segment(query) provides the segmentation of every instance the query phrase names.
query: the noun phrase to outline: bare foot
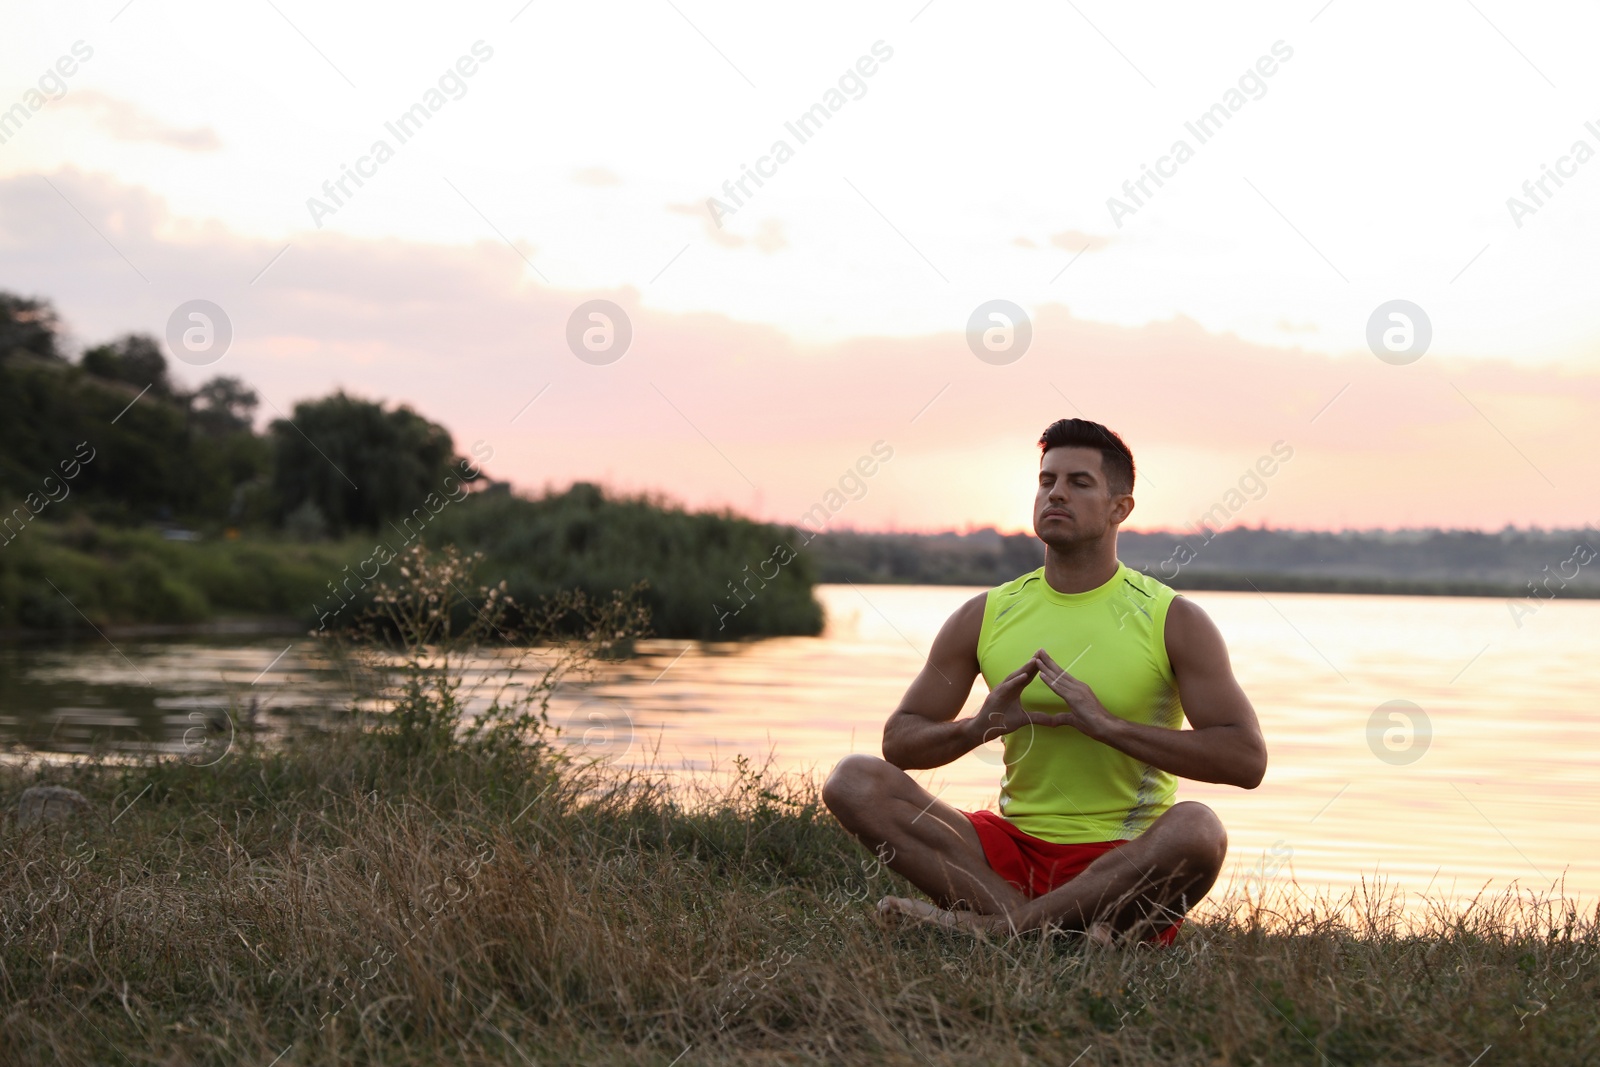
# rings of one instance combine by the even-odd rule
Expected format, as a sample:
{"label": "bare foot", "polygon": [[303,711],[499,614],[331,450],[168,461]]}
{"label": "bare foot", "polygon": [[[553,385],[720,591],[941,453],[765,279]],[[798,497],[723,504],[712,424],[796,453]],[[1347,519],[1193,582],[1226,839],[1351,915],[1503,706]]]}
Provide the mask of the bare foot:
{"label": "bare foot", "polygon": [[919,923],[927,923],[946,926],[951,925],[951,913],[925,901],[890,896],[882,898],[878,903],[876,911],[879,921],[891,928]]}
{"label": "bare foot", "polygon": [[1010,932],[1010,924],[1004,917],[980,914],[972,911],[944,909],[926,901],[886,896],[877,904],[878,919],[891,928],[906,924],[917,923],[937,926],[945,929],[964,930],[970,933],[1003,935]]}
{"label": "bare foot", "polygon": [[1104,947],[1111,947],[1114,943],[1114,929],[1110,924],[1103,922],[1095,922],[1090,925],[1084,933],[1085,938],[1091,943]]}

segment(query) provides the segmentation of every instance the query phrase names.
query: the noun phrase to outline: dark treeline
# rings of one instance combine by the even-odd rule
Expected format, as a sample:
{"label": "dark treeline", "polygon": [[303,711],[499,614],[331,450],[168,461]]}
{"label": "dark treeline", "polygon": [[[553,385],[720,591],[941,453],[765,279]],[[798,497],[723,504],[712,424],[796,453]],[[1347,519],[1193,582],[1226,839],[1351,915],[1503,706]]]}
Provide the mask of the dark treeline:
{"label": "dark treeline", "polygon": [[133,332],[84,350],[75,362],[64,352],[60,319],[49,302],[0,292],[0,504],[0,538],[13,539],[37,516],[60,520],[74,513],[121,525],[145,522],[190,526],[220,534],[226,527],[284,528],[312,536],[374,527],[438,487],[454,469],[470,482],[478,472],[454,452],[449,432],[404,406],[393,408],[340,394],[295,404],[290,418],[273,420],[262,434],[253,428],[260,397],[236,376],[216,376],[190,391],[172,382],[161,346],[153,337]]}
{"label": "dark treeline", "polygon": [[482,471],[493,449],[460,455],[448,430],[411,409],[339,393],[294,404],[290,414],[256,430],[257,393],[237,377],[216,376],[189,390],[174,381],[158,340],[136,332],[68,354],[61,318],[48,301],[0,292],[0,629],[63,629],[88,625],[204,622],[225,614],[268,615],[316,625],[344,625],[357,617],[398,552],[417,541],[484,552],[480,576],[499,581],[524,605],[561,590],[579,589],[599,598],[637,587],[658,636],[709,638],[820,631],[810,560],[769,561],[789,530],[724,513],[692,513],[656,498],[616,499],[585,483],[538,499],[520,498]]}
{"label": "dark treeline", "polygon": [[[1499,532],[1439,530],[1317,532],[1239,528],[1214,533],[1204,528],[1199,532],[1121,532],[1118,541],[1120,559],[1176,588],[1510,596],[1547,595],[1600,596],[1600,536],[1593,530],[1506,529]],[[966,533],[892,534],[837,532],[819,536],[807,547],[822,582],[879,582],[992,586],[1043,565],[1043,545],[1032,533],[1004,535],[991,528]]]}

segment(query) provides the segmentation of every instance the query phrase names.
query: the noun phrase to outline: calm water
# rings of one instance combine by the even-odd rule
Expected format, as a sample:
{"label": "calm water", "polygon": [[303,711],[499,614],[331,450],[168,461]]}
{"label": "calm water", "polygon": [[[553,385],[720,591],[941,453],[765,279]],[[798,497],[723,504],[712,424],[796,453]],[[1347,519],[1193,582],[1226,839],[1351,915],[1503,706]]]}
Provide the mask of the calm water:
{"label": "calm water", "polygon": [[[1596,713],[1600,601],[1550,602],[1516,626],[1504,600],[1196,593],[1227,638],[1237,674],[1261,717],[1272,757],[1265,782],[1252,791],[1182,781],[1178,797],[1212,804],[1229,827],[1232,877],[1341,889],[1376,874],[1414,894],[1469,895],[1484,885],[1545,888],[1564,875],[1566,894],[1590,900],[1600,892],[1600,717]],[[772,756],[778,768],[822,773],[846,752],[877,753],[883,719],[897,703],[944,618],[977,589],[953,587],[823,586],[818,591],[830,620],[824,636],[727,644],[646,641],[637,659],[606,669],[594,684],[563,692],[551,707],[573,745],[605,758],[691,772],[726,766],[735,755]],[[309,639],[267,638],[95,642],[0,648],[0,734],[34,748],[78,752],[98,740],[159,739],[174,752],[209,709],[256,705],[260,720],[278,730],[345,705],[345,685]],[[948,802],[967,808],[992,806],[1001,769],[997,742],[918,779]],[[968,702],[969,714],[984,696],[981,678]]]}

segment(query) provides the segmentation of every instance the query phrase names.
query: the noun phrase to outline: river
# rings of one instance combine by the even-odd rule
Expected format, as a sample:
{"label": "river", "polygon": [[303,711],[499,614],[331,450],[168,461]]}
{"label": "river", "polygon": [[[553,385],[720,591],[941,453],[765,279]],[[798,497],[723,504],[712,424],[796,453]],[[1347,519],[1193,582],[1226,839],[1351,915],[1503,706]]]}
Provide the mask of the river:
{"label": "river", "polygon": [[[1600,717],[1596,713],[1600,601],[1550,601],[1519,617],[1495,599],[1199,592],[1190,594],[1218,623],[1268,739],[1271,766],[1255,791],[1182,781],[1178,798],[1203,801],[1219,812],[1231,835],[1228,879],[1236,885],[1296,882],[1303,890],[1340,892],[1376,876],[1414,898],[1471,896],[1482,887],[1547,889],[1562,878],[1565,895],[1591,901],[1600,888]],[[941,622],[976,590],[959,586],[828,586],[817,589],[829,622],[821,637],[767,639],[737,643],[643,641],[635,658],[603,668],[594,683],[559,693],[550,710],[572,746],[587,754],[688,775],[724,770],[736,754],[771,760],[776,770],[821,774],[847,752],[877,753],[882,723],[919,667]],[[64,754],[151,738],[178,753],[202,716],[255,703],[261,720],[282,731],[346,705],[346,683],[310,638],[259,636],[16,644],[0,647],[0,734],[21,749]],[[1001,769],[997,742],[918,779],[948,802],[970,809],[994,804]],[[974,711],[985,693],[980,679],[967,704]]]}

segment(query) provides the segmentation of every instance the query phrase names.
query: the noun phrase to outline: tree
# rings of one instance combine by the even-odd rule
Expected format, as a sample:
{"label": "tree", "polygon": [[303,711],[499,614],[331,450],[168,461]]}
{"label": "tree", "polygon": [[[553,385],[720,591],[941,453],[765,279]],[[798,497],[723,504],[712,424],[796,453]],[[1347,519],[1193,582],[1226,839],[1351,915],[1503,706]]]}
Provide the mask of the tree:
{"label": "tree", "polygon": [[61,330],[59,317],[53,305],[47,300],[23,297],[0,290],[0,362],[15,352],[26,352],[44,359],[61,360],[58,342]]}
{"label": "tree", "polygon": [[339,535],[354,529],[376,530],[389,521],[420,512],[424,520],[441,505],[428,503],[459,495],[466,477],[449,431],[403,405],[390,411],[380,403],[349,396],[342,391],[323,399],[296,403],[292,418],[275,420],[270,426],[274,457],[274,483],[280,516],[287,516],[310,500],[324,517],[331,532]]}
{"label": "tree", "polygon": [[123,382],[142,388],[148,386],[153,394],[169,397],[175,394],[167,374],[167,363],[158,342],[147,334],[129,333],[109,343],[97,346],[84,352],[81,365],[87,372],[103,379]]}
{"label": "tree", "polygon": [[[125,519],[151,518],[164,510],[183,516],[225,506],[233,483],[213,486],[217,449],[197,450],[183,409],[166,398],[148,395],[136,400],[139,387],[95,377],[68,363],[12,360],[0,365],[0,497],[8,491],[19,497],[45,487],[43,479],[70,471],[70,502],[54,510],[59,513],[81,505],[94,504],[97,517]],[[220,497],[221,505],[207,504],[207,497]],[[61,466],[76,454],[80,464]]]}
{"label": "tree", "polygon": [[218,437],[240,432],[247,432],[252,428],[255,411],[259,404],[258,394],[237,377],[217,376],[202,384],[193,395],[195,424],[207,435]]}

